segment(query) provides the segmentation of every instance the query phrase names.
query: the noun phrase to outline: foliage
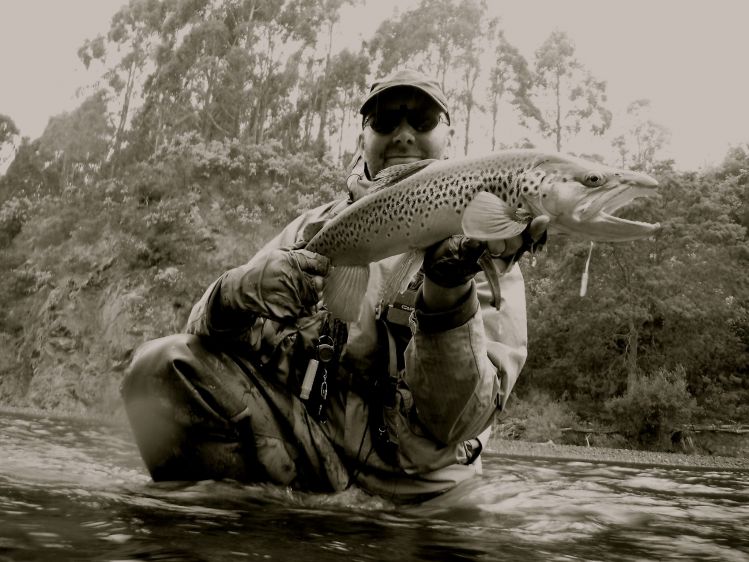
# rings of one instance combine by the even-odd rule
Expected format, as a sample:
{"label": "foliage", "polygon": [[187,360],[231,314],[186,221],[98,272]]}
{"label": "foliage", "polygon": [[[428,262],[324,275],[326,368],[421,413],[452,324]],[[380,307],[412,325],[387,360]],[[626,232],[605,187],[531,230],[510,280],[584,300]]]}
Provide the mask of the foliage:
{"label": "foliage", "polygon": [[15,138],[19,135],[19,131],[13,120],[7,115],[0,114],[0,164],[4,162],[7,157],[3,156],[3,153],[6,152],[5,145],[12,146],[15,144]]}
{"label": "foliage", "polygon": [[550,440],[560,443],[562,436],[562,429],[575,425],[577,417],[568,403],[562,401],[547,392],[535,389],[531,389],[521,397],[516,394],[511,397],[508,409],[509,415],[514,419],[519,419],[522,427],[521,435],[523,439],[530,441],[543,442]]}
{"label": "foliage", "polygon": [[575,57],[575,47],[566,33],[555,30],[537,51],[535,59],[534,96],[537,100],[534,105],[541,109],[532,115],[537,121],[541,131],[545,136],[554,136],[556,151],[562,151],[563,140],[580,132],[585,124],[593,135],[602,135],[609,127],[613,116],[606,106],[606,83],[594,78]]}
{"label": "foliage", "polygon": [[455,122],[459,114],[464,124],[463,139],[463,153],[468,155],[471,121],[474,110],[482,108],[483,104],[478,98],[477,84],[482,73],[481,59],[485,50],[494,49],[499,24],[497,20],[488,18],[486,1],[477,0],[422,0],[417,7],[381,24],[369,45],[369,53],[380,59],[379,72],[383,74],[404,66],[421,70],[437,76],[445,93],[453,102],[452,118]]}
{"label": "foliage", "polygon": [[526,59],[520,54],[519,50],[506,39],[503,31],[499,30],[497,34],[497,42],[495,50],[495,64],[490,70],[488,91],[492,117],[492,136],[491,147],[493,151],[496,146],[496,133],[499,120],[499,102],[508,94],[511,98],[511,102],[523,116],[541,119],[537,109],[530,98],[530,91],[532,84],[532,76]]}
{"label": "foliage", "polygon": [[52,117],[39,140],[40,149],[47,157],[46,166],[51,166],[59,170],[61,188],[77,180],[89,183],[98,176],[98,172],[108,153],[111,128],[106,116],[106,102],[104,92],[99,91],[83,101],[78,108],[71,112]]}
{"label": "foliage", "polygon": [[662,125],[654,121],[648,116],[650,101],[646,99],[641,99],[633,102],[627,107],[627,114],[633,124],[625,133],[618,136],[612,141],[612,145],[616,148],[621,159],[620,163],[622,167],[630,167],[650,172],[652,171],[657,161],[656,156],[668,141],[671,133]]}
{"label": "foliage", "polygon": [[[0,183],[0,335],[13,342],[15,367],[0,373],[0,396],[38,385],[41,397],[55,379],[72,402],[105,406],[100,385],[112,386],[138,342],[181,329],[194,300],[219,273],[247,260],[261,244],[302,211],[344,195],[344,164],[358,127],[358,105],[372,77],[404,66],[420,68],[443,82],[466,152],[471,128],[485,116],[494,131],[514,122],[535,122],[562,147],[577,136],[599,134],[610,126],[604,86],[575,59],[574,46],[563,33],[555,33],[526,61],[480,0],[430,0],[386,20],[360,48],[334,52],[332,46],[345,0],[130,0],[115,16],[107,33],[87,41],[78,52],[83,64],[105,76],[75,110],[53,117],[39,139],[20,139],[10,118],[0,115],[0,142],[12,143],[15,155]],[[660,181],[661,198],[632,204],[628,218],[661,222],[662,230],[647,241],[594,245],[588,297],[577,296],[590,245],[552,235],[545,252],[521,264],[528,283],[529,359],[517,386],[519,401],[510,407],[524,419],[529,437],[551,439],[576,416],[597,421],[610,414],[607,403],[636,410],[656,387],[644,373],[676,373],[696,405],[695,417],[749,421],[749,295],[746,273],[749,256],[749,146],[735,146],[714,169],[677,173],[657,156],[667,141],[666,132],[648,117],[646,99],[630,105],[631,124],[617,146],[626,165],[646,169]],[[681,383],[664,374],[661,386],[677,396]],[[610,402],[616,397],[638,396],[637,400]],[[86,385],[69,383],[89,375]],[[56,375],[67,364],[68,375]]]}
{"label": "foliage", "polygon": [[606,404],[606,408],[610,414],[612,426],[628,437],[635,439],[642,444],[665,443],[670,441],[670,435],[692,420],[697,403],[687,390],[686,374],[682,366],[678,366],[673,370],[660,369],[652,374],[636,378],[635,384],[629,387],[624,395],[610,399]]}
{"label": "foliage", "polygon": [[638,220],[661,221],[662,230],[652,239],[620,244],[597,244],[593,249],[588,296],[579,298],[578,289],[590,245],[552,237],[547,254],[538,256],[536,268],[524,267],[528,282],[530,355],[520,386],[537,387],[578,402],[589,416],[601,415],[600,404],[623,391],[644,372],[683,367],[689,391],[697,397],[704,417],[712,415],[719,396],[734,397],[727,402],[737,405],[749,390],[746,313],[749,293],[745,274],[749,252],[746,227],[741,224],[741,201],[746,191],[746,176],[740,175],[717,180],[715,170],[702,174],[665,172],[661,177],[661,199],[643,201],[633,206],[629,216]]}

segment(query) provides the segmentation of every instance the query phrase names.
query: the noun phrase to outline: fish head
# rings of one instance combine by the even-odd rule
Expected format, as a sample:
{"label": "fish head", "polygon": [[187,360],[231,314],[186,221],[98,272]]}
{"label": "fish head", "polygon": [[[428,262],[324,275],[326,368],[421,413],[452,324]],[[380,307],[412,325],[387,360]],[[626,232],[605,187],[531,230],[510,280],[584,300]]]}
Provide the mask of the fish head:
{"label": "fish head", "polygon": [[524,198],[535,214],[546,214],[551,218],[550,230],[578,236],[591,241],[616,242],[640,239],[651,235],[659,229],[661,225],[629,220],[615,216],[615,212],[637,198],[657,196],[658,182],[647,174],[616,168],[570,156],[553,154],[543,158],[533,167],[533,177],[537,178],[538,185]]}

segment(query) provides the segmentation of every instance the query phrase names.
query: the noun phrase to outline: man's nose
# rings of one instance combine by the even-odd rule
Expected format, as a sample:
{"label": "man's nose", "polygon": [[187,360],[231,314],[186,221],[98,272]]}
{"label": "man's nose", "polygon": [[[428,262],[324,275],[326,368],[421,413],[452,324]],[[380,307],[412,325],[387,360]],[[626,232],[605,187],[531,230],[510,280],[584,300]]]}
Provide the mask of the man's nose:
{"label": "man's nose", "polygon": [[408,122],[406,116],[403,116],[399,124],[394,131],[393,136],[393,142],[398,142],[409,143],[414,142],[415,138],[415,131]]}

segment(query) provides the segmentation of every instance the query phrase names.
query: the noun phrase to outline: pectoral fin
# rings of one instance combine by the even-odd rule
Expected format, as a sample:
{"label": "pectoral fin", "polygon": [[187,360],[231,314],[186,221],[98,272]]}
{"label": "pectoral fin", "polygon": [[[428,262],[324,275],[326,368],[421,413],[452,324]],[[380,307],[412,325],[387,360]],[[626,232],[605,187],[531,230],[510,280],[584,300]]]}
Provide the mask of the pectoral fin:
{"label": "pectoral fin", "polygon": [[496,240],[505,240],[518,235],[526,228],[527,222],[518,220],[518,214],[516,210],[495,195],[482,191],[477,194],[466,208],[462,220],[462,228],[465,235],[471,238],[483,241]]}

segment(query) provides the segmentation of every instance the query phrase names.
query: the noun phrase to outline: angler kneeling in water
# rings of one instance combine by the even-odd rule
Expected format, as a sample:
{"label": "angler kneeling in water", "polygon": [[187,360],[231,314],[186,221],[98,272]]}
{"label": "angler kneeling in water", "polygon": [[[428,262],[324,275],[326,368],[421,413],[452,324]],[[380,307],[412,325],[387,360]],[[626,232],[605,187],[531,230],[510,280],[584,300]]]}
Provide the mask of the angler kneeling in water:
{"label": "angler kneeling in water", "polygon": [[[357,321],[345,323],[335,319],[320,303],[320,291],[331,262],[325,256],[302,249],[312,233],[364,195],[371,180],[380,172],[395,165],[444,157],[451,130],[446,97],[436,82],[418,72],[403,70],[374,83],[361,107],[363,126],[358,145],[360,157],[349,177],[350,198],[333,202],[303,214],[285,228],[246,264],[223,273],[208,289],[192,310],[185,333],[147,342],[137,350],[121,390],[142,457],[155,481],[230,478],[247,482],[268,482],[308,491],[338,491],[354,485],[375,494],[402,500],[423,499],[446,491],[481,471],[480,453],[487,440],[494,413],[503,408],[526,359],[526,316],[523,278],[512,259],[545,236],[547,217],[536,217],[523,234],[491,245],[453,236],[428,248],[422,269],[394,302],[379,302],[380,287],[397,265],[398,255],[370,264],[368,284]],[[477,263],[482,255],[506,272],[490,284]]]}

